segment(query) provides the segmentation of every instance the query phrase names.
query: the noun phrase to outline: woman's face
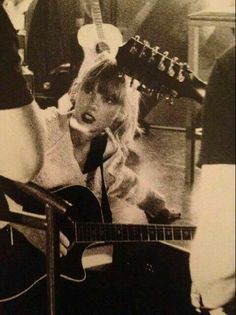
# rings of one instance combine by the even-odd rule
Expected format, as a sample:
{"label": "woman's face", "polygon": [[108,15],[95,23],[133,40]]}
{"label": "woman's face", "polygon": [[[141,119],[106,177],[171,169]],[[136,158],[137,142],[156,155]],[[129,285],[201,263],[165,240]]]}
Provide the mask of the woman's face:
{"label": "woman's face", "polygon": [[104,96],[96,91],[87,91],[81,90],[78,95],[76,100],[75,107],[74,117],[77,121],[80,124],[88,130],[90,134],[94,137],[102,132],[105,128],[109,127],[118,115],[122,107],[122,105],[117,102],[116,97],[108,96],[110,97]]}

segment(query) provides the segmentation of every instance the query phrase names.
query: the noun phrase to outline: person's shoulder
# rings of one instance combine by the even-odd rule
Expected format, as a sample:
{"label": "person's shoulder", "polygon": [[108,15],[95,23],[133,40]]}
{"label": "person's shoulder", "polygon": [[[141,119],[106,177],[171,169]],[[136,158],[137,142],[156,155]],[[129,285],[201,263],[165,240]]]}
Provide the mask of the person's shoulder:
{"label": "person's shoulder", "polygon": [[227,59],[231,59],[235,58],[235,45],[231,47],[224,52],[222,54],[219,58],[224,60]]}
{"label": "person's shoulder", "polygon": [[1,23],[0,32],[1,40],[4,39],[8,39],[9,41],[9,35],[14,36],[16,35],[16,32],[9,18],[5,9],[4,9],[2,4],[0,2],[0,25]]}
{"label": "person's shoulder", "polygon": [[221,54],[217,59],[218,64],[222,67],[226,69],[230,69],[235,70],[235,46],[232,46]]}

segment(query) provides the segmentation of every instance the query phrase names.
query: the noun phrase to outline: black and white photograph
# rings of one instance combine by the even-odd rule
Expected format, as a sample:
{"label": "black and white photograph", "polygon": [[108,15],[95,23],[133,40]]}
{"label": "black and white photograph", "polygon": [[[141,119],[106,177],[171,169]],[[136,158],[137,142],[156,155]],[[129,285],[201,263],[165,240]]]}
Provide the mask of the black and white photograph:
{"label": "black and white photograph", "polygon": [[235,315],[235,4],[234,0],[0,0],[0,279],[0,315]]}

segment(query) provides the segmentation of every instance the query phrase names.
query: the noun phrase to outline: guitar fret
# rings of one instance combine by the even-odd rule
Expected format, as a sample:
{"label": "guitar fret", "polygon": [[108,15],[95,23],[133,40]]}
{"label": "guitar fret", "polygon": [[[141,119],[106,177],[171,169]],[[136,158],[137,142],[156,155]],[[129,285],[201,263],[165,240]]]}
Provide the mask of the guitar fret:
{"label": "guitar fret", "polygon": [[166,240],[165,228],[163,224],[163,239]]}
{"label": "guitar fret", "polygon": [[121,240],[120,237],[120,231],[118,227],[118,225],[116,225],[115,228],[115,232],[116,238],[117,240]]}
{"label": "guitar fret", "polygon": [[110,235],[109,230],[106,224],[105,227],[105,238],[103,239],[108,240],[110,239]]}
{"label": "guitar fret", "polygon": [[191,236],[191,231],[186,229],[183,234],[184,236],[184,240],[191,240],[192,239]]}
{"label": "guitar fret", "polygon": [[135,240],[133,226],[128,226],[130,227],[129,236],[129,240],[133,240],[131,241]]}
{"label": "guitar fret", "polygon": [[150,233],[151,239],[152,241],[156,241],[157,239],[157,235],[155,226],[152,226],[151,229],[151,235]]}
{"label": "guitar fret", "polygon": [[99,2],[97,1],[93,1],[92,4],[92,14],[93,22],[96,26],[97,35],[99,40],[102,41],[105,39],[105,35],[104,33],[102,24],[103,24],[102,16]]}
{"label": "guitar fret", "polygon": [[145,241],[148,240],[148,226],[143,226],[143,236],[145,237],[143,237]]}
{"label": "guitar fret", "polygon": [[172,240],[172,236],[171,229],[170,227],[166,227],[165,230],[166,234],[165,232],[165,240]]}
{"label": "guitar fret", "polygon": [[176,240],[183,240],[182,229],[174,226],[172,227],[173,229],[173,239]]}
{"label": "guitar fret", "polygon": [[79,240],[82,241],[86,240],[86,239],[84,231],[84,226],[82,225],[78,228],[77,229],[79,232],[80,230],[79,236]]}
{"label": "guitar fret", "polygon": [[165,233],[164,232],[163,228],[160,228],[158,225],[156,228],[157,240],[163,240],[164,238]]}
{"label": "guitar fret", "polygon": [[86,239],[89,241],[91,241],[91,236],[89,223],[86,227],[86,232],[85,236],[86,234]]}
{"label": "guitar fret", "polygon": [[78,231],[76,222],[74,222],[74,226],[75,236],[75,241],[77,244],[78,240]]}
{"label": "guitar fret", "polygon": [[147,234],[147,241],[150,241],[150,233],[148,229]]}
{"label": "guitar fret", "polygon": [[181,240],[183,240],[183,231],[184,230],[180,229],[181,233]]}

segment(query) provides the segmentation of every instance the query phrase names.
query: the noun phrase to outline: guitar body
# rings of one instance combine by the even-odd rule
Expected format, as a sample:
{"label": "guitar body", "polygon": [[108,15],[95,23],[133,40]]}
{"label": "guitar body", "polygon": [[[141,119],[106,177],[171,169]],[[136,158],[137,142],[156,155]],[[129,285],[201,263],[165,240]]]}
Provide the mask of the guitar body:
{"label": "guitar body", "polygon": [[[0,303],[17,298],[28,291],[39,282],[46,278],[46,262],[45,255],[28,242],[26,238],[22,234],[15,230],[13,235],[14,239],[14,246],[10,246],[9,231],[5,229],[0,230],[0,244],[1,248],[0,255]],[[78,222],[101,222],[102,217],[99,203],[91,191],[84,187],[80,186],[71,186],[55,191],[55,194],[70,202],[75,206],[70,209],[70,215]],[[67,256],[59,259],[59,267],[61,271],[60,277],[76,282],[80,282],[86,279],[86,274],[82,264],[82,257],[84,250],[93,242],[82,243],[84,244],[77,243],[76,245],[72,244],[72,247]],[[71,238],[73,233],[73,225],[65,219],[61,221],[61,229],[68,238]],[[39,209],[35,209],[36,214],[42,211],[40,204]]]}
{"label": "guitar body", "polygon": [[109,51],[114,58],[117,53],[119,48],[123,42],[121,33],[118,28],[110,24],[102,24],[103,37],[99,40],[97,28],[95,24],[87,24],[82,26],[78,32],[77,36],[79,44],[83,48],[84,54],[84,60],[80,69],[80,73],[86,71],[96,60],[99,53],[105,50]]}

